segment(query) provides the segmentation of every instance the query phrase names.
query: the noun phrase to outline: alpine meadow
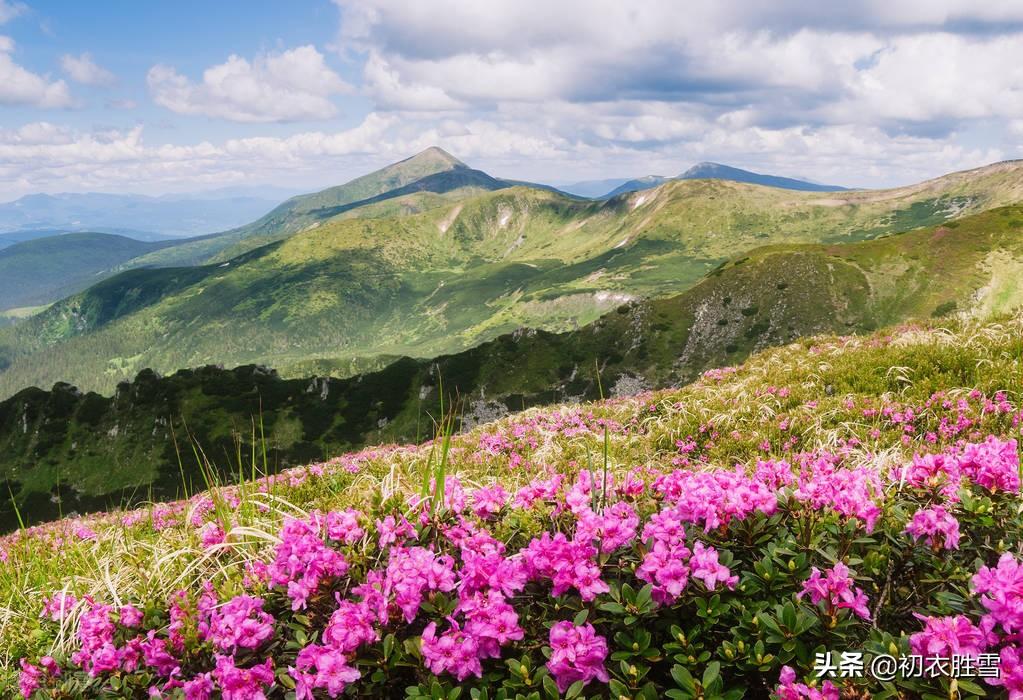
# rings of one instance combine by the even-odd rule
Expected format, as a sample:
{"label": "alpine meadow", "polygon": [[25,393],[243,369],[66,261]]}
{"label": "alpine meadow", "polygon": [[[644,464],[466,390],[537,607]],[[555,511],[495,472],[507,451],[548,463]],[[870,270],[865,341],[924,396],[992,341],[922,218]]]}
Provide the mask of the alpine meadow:
{"label": "alpine meadow", "polygon": [[1023,6],[965,3],[668,2],[304,0],[294,3],[99,5],[0,1],[0,698],[48,699],[305,700],[392,698],[431,700],[1023,700],[1023,71]]}

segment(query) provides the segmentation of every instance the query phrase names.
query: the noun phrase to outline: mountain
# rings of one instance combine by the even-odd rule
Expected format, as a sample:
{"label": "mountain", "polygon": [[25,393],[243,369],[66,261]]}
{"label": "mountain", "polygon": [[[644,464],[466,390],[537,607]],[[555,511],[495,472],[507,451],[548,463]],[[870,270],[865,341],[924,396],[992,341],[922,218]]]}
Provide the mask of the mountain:
{"label": "mountain", "polygon": [[847,188],[831,185],[824,185],[796,179],[756,173],[712,162],[703,162],[696,165],[679,175],[677,179],[721,179],[793,190],[816,192],[830,192],[847,190]]}
{"label": "mountain", "polygon": [[223,262],[193,268],[139,269],[107,279],[0,334],[0,396],[8,396],[26,386],[68,381],[88,390],[111,392],[117,382],[148,366],[162,372],[208,364],[270,364],[289,377],[325,372],[342,376],[380,365],[380,357],[408,355],[426,357],[457,352],[523,326],[563,332],[588,323],[627,300],[678,295],[735,254],[769,244],[844,243],[940,223],[1023,199],[1023,163],[1004,163],[895,190],[811,193],[718,180],[681,180],[600,202],[578,200],[547,190],[513,186],[441,203],[416,214],[392,215],[393,199],[376,202]]}
{"label": "mountain", "polygon": [[629,178],[615,178],[610,179],[582,181],[564,185],[558,185],[557,189],[566,193],[593,199],[600,198],[611,191],[628,182]]}
{"label": "mountain", "polygon": [[674,178],[652,175],[621,182],[609,190],[605,189],[599,198],[610,198],[623,194],[654,188],[672,180],[705,179],[713,179],[733,181],[791,190],[811,192],[832,192],[843,191],[848,188],[818,184],[801,180],[757,173],[711,162],[704,162],[696,165]]}
{"label": "mountain", "polygon": [[218,234],[187,242],[173,250],[143,257],[135,264],[166,266],[201,264],[207,262],[221,262],[266,244],[286,238],[300,231],[317,227],[325,221],[358,210],[360,216],[381,217],[412,214],[469,196],[510,186],[508,182],[494,178],[483,172],[469,167],[439,147],[431,147],[416,155],[341,185],[310,194],[293,197],[252,223]]}
{"label": "mountain", "polygon": [[709,367],[735,364],[756,351],[820,333],[860,333],[909,320],[951,316],[985,317],[1023,306],[1023,206],[1015,205],[876,240],[839,244],[776,245],[760,248],[720,265],[687,291],[674,297],[624,303],[587,326],[561,333],[519,329],[465,351],[428,360],[399,359],[384,369],[345,379],[318,378],[284,379],[266,367],[248,366],[227,370],[210,366],[162,377],[149,370],[118,386],[110,399],[60,383],[50,391],[27,389],[0,404],[0,473],[33,513],[49,516],[56,511],[50,498],[59,487],[65,510],[103,507],[133,494],[169,498],[178,493],[182,467],[197,482],[199,466],[186,449],[181,467],[175,445],[189,433],[218,464],[235,462],[238,437],[249,435],[256,416],[268,437],[271,463],[281,466],[322,459],[366,443],[415,440],[425,434],[424,416],[437,414],[439,380],[448,392],[466,397],[461,427],[468,427],[528,406],[598,398],[597,367],[608,395],[624,395],[647,389],[688,383]]}
{"label": "mountain", "polygon": [[32,194],[0,205],[0,231],[14,231],[40,229],[52,229],[81,232],[85,231],[113,233],[146,240],[191,236],[225,230],[251,220],[276,205],[277,201],[249,196],[181,195],[161,197],[94,193],[66,193],[62,194]]}
{"label": "mountain", "polygon": [[170,245],[170,243],[146,243],[122,236],[88,232],[34,238],[0,249],[0,311],[47,304],[77,292],[99,281],[114,267],[138,256]]}
{"label": "mountain", "polygon": [[630,180],[625,182],[605,194],[602,198],[610,198],[629,193],[653,188],[670,181],[672,178],[654,175],[650,175]]}

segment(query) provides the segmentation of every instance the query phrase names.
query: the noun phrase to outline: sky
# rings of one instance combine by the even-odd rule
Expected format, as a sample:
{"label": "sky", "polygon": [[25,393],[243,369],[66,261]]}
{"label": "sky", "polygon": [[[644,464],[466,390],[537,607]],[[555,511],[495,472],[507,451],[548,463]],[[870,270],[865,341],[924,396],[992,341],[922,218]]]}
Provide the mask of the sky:
{"label": "sky", "polygon": [[783,0],[646,0],[640,4],[613,0],[295,0],[286,3],[216,2],[79,3],[54,0],[0,0],[0,202],[37,192],[95,191],[159,194],[245,186],[311,190],[334,185],[434,145],[497,176],[560,184],[589,179],[677,174],[705,159],[773,174],[857,187],[895,186],[1023,155],[1023,1],[871,0],[830,3]]}

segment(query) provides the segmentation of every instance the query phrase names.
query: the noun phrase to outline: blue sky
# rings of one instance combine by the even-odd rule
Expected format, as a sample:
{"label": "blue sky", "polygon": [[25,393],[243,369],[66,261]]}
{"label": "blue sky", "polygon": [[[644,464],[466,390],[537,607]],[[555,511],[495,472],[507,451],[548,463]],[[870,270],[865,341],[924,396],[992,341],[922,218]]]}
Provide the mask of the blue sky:
{"label": "blue sky", "polygon": [[851,186],[879,187],[902,184],[1023,154],[1023,2],[981,4],[956,0],[863,0],[830,7],[799,0],[767,0],[622,3],[616,0],[423,0],[309,0],[305,2],[204,2],[94,3],[0,0],[0,201],[37,191],[181,192],[241,185],[311,189],[332,185],[436,144],[493,174],[556,183],[621,176],[674,175],[703,160]]}

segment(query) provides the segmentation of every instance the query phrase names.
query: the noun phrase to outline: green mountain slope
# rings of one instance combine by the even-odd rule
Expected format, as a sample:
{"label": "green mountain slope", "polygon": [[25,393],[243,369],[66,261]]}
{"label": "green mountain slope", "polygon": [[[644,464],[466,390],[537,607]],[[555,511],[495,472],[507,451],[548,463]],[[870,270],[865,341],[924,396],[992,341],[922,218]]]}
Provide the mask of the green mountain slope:
{"label": "green mountain slope", "polygon": [[[431,147],[416,155],[341,185],[310,194],[293,197],[252,223],[232,230],[191,240],[175,249],[141,257],[132,263],[136,266],[174,266],[221,262],[271,242],[285,238],[304,229],[313,228],[326,220],[356,209],[398,199],[417,212],[427,207],[415,203],[418,198],[434,204],[508,186],[505,182],[473,169],[438,147]],[[376,207],[371,216],[384,216],[403,213],[400,204],[396,207]],[[416,197],[420,193],[425,193],[427,197]]]}
{"label": "green mountain slope", "polygon": [[[1006,202],[1023,200],[1023,163],[1006,163],[901,189],[875,192],[806,193],[717,180],[680,181],[603,202],[587,202],[528,187],[505,188],[405,216],[353,217],[347,211],[321,224],[228,261],[183,272],[141,270],[63,301],[33,319],[0,332],[0,397],[30,385],[47,386],[60,379],[90,390],[110,391],[117,382],[148,366],[163,372],[207,364],[270,364],[289,377],[317,371],[343,375],[379,364],[378,356],[430,356],[458,351],[523,326],[559,331],[580,327],[627,300],[672,296],[688,289],[718,265],[743,251],[766,245],[867,240],[892,232],[947,221]],[[390,208],[400,197],[369,205]],[[153,275],[160,294],[154,294],[147,276]]]}
{"label": "green mountain slope", "polygon": [[0,250],[0,311],[23,307],[44,305],[79,291],[97,282],[117,265],[146,253],[171,246],[172,242],[148,243],[121,236],[101,233],[71,233],[37,238],[17,243]]}
{"label": "green mountain slope", "polygon": [[463,425],[468,426],[532,405],[597,397],[597,367],[606,393],[617,395],[688,382],[710,367],[737,363],[754,351],[820,333],[866,332],[888,324],[952,314],[985,316],[1023,306],[1023,207],[1014,205],[939,226],[857,243],[769,246],[726,262],[680,296],[623,304],[585,327],[560,334],[528,329],[506,334],[468,350],[427,361],[404,358],[381,370],[345,379],[286,379],[259,367],[187,370],[162,379],[148,370],[107,398],[59,384],[53,391],[25,390],[0,404],[0,473],[34,514],[53,516],[52,496],[59,483],[65,509],[102,507],[123,497],[172,497],[182,484],[174,438],[178,439],[186,474],[195,475],[199,468],[185,443],[189,431],[221,467],[235,460],[240,447],[244,463],[251,460],[253,420],[261,416],[272,464],[284,465],[325,458],[366,442],[413,441],[425,434],[427,415],[437,413],[439,377],[447,390],[464,397]]}

